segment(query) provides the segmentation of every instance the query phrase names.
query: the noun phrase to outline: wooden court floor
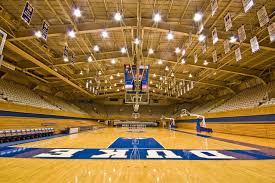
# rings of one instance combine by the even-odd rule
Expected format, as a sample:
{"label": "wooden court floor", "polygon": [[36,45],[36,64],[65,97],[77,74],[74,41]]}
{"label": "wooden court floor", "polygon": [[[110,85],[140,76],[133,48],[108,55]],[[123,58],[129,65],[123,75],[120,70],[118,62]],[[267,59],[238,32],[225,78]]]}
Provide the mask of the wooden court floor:
{"label": "wooden court floor", "polygon": [[[175,160],[161,159],[131,160],[127,159],[123,160],[113,159],[70,159],[26,158],[0,157],[0,182],[23,183],[23,182],[34,183],[88,183],[92,182],[99,183],[106,183],[113,182],[120,183],[124,182],[139,183],[143,182],[146,183],[167,182],[176,183],[180,182],[189,183],[226,183],[230,182],[261,183],[270,183],[275,182],[275,159],[239,160]],[[257,146],[262,146],[275,148],[275,140],[249,137],[220,134],[213,134],[211,139],[195,135],[195,131],[179,129],[184,132],[176,131],[171,131],[166,129],[148,128],[142,133],[133,133],[123,128],[106,128],[97,131],[93,131],[29,143],[15,145],[15,147],[38,148],[79,148],[84,149],[95,148],[93,149],[107,148],[119,138],[129,139],[134,138],[154,138],[156,142],[166,149],[221,150],[257,150]]]}

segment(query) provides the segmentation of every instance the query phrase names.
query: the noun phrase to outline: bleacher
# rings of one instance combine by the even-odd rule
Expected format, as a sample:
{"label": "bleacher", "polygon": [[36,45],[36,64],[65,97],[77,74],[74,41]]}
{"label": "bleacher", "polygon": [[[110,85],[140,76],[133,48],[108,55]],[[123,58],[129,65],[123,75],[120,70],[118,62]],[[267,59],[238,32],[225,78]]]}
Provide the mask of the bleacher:
{"label": "bleacher", "polygon": [[56,131],[52,128],[37,128],[33,129],[20,129],[2,130],[0,132],[0,143],[3,143],[16,141],[30,139],[42,137],[49,136],[53,135],[55,132]]}
{"label": "bleacher", "polygon": [[11,102],[16,104],[27,105],[35,107],[50,109],[55,110],[60,110],[60,109],[53,105],[49,103],[44,100],[38,95],[34,92],[28,88],[22,85],[16,84],[16,83],[0,79],[0,100],[4,102]]}

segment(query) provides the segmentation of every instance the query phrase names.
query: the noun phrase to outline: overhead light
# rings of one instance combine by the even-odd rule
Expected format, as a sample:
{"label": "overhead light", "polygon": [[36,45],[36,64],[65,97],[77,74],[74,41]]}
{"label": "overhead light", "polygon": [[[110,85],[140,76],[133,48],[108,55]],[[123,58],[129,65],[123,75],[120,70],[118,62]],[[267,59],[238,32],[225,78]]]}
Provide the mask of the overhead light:
{"label": "overhead light", "polygon": [[163,80],[162,76],[160,76],[160,80]]}
{"label": "overhead light", "polygon": [[183,47],[182,51],[182,55],[183,57],[186,53],[186,51]]}
{"label": "overhead light", "polygon": [[98,75],[102,75],[102,72],[100,71],[98,71]]}
{"label": "overhead light", "polygon": [[160,65],[164,63],[163,62],[160,58],[157,63]]}
{"label": "overhead light", "polygon": [[127,51],[128,50],[124,47],[122,47],[120,51],[121,51],[122,54],[125,54]]}
{"label": "overhead light", "polygon": [[117,77],[120,77],[120,73],[117,73]]}
{"label": "overhead light", "polygon": [[151,48],[149,48],[148,53],[149,54],[153,54],[154,52],[155,51]]}
{"label": "overhead light", "polygon": [[238,40],[237,39],[235,36],[231,36],[229,41],[230,43],[234,43]]}
{"label": "overhead light", "polygon": [[169,71],[169,67],[167,65],[165,68],[165,71]]}
{"label": "overhead light", "polygon": [[80,75],[83,75],[83,71],[80,71]]}
{"label": "overhead light", "polygon": [[121,21],[122,20],[122,16],[120,12],[116,12],[114,16],[114,19],[117,21]]}
{"label": "overhead light", "polygon": [[178,46],[175,50],[176,55],[177,54],[181,52],[181,50]]}
{"label": "overhead light", "polygon": [[153,94],[155,91],[155,89],[153,89]]}
{"label": "overhead light", "polygon": [[79,8],[75,8],[77,9],[74,9],[73,13],[75,17],[81,17],[81,12]]}
{"label": "overhead light", "polygon": [[108,32],[105,30],[102,32],[101,31],[101,36],[104,38],[108,38],[109,36]]}
{"label": "overhead light", "polygon": [[42,36],[42,35],[41,31],[36,31],[34,35],[38,38],[41,38]]}
{"label": "overhead light", "polygon": [[115,83],[114,86],[115,87],[118,85]]}
{"label": "overhead light", "polygon": [[170,41],[171,40],[173,40],[174,36],[172,32],[169,31],[167,35],[167,39]]}
{"label": "overhead light", "polygon": [[111,74],[110,79],[113,79],[113,76]]}
{"label": "overhead light", "polygon": [[90,55],[87,60],[89,61],[87,62],[92,62],[92,57]]}
{"label": "overhead light", "polygon": [[115,59],[111,59],[111,64],[115,64],[116,62],[116,60]]}
{"label": "overhead light", "polygon": [[141,41],[137,38],[135,38],[134,43],[134,44],[138,45],[140,42]]}
{"label": "overhead light", "polygon": [[206,37],[204,34],[200,34],[198,38],[199,42],[201,42],[205,41]]}
{"label": "overhead light", "polygon": [[208,61],[206,60],[204,60],[203,65],[206,65],[204,66],[208,65]]}
{"label": "overhead light", "polygon": [[185,64],[186,62],[187,61],[183,58],[181,61],[181,64]]}
{"label": "overhead light", "polygon": [[189,74],[189,78],[192,78],[193,77],[191,73]]}
{"label": "overhead light", "polygon": [[89,83],[92,84],[92,80],[90,80]]}
{"label": "overhead light", "polygon": [[172,71],[171,76],[172,77],[174,77],[174,73]]}
{"label": "overhead light", "polygon": [[155,72],[153,75],[154,79],[156,76]]}
{"label": "overhead light", "polygon": [[99,46],[97,45],[96,44],[93,48],[94,51],[97,52],[99,51]]}
{"label": "overhead light", "polygon": [[123,83],[123,80],[120,80],[120,83]]}
{"label": "overhead light", "polygon": [[107,80],[105,78],[104,82],[107,83]]}
{"label": "overhead light", "polygon": [[70,30],[68,33],[68,36],[71,38],[75,38],[76,37],[75,32],[74,30]]}
{"label": "overhead light", "polygon": [[202,20],[203,14],[201,12],[197,12],[197,14],[196,12],[193,18],[194,21],[196,22],[200,22]]}
{"label": "overhead light", "polygon": [[64,62],[68,62],[69,61],[68,57],[65,57],[63,58]]}
{"label": "overhead light", "polygon": [[160,13],[155,13],[157,14],[154,14],[153,18],[154,22],[160,22],[162,18],[161,17]]}
{"label": "overhead light", "polygon": [[120,90],[121,89],[117,89],[118,93]]}

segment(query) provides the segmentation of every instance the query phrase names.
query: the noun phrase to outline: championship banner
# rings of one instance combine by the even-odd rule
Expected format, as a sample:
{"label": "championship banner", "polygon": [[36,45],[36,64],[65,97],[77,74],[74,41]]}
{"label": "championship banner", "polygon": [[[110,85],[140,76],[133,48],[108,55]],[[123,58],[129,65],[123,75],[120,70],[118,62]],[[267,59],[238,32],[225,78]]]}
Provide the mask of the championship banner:
{"label": "championship banner", "polygon": [[48,36],[49,26],[49,25],[44,19],[42,26],[42,31],[41,29],[42,37],[46,42]]}
{"label": "championship banner", "polygon": [[216,63],[217,61],[217,53],[215,49],[212,53],[213,62]]}
{"label": "championship banner", "polygon": [[272,23],[272,24],[268,26],[268,30],[270,38],[270,40],[272,43],[275,39],[275,22]]}
{"label": "championship banner", "polygon": [[246,38],[246,34],[245,29],[243,24],[238,30],[238,34],[240,42],[243,42]]}
{"label": "championship banner", "polygon": [[213,44],[216,44],[218,42],[218,38],[217,31],[216,27],[215,27],[212,32],[212,36]]}
{"label": "championship banner", "polygon": [[235,50],[235,54],[236,60],[237,62],[241,60],[242,58],[242,57],[241,53],[240,48],[238,48]]}
{"label": "championship banner", "polygon": [[257,37],[256,36],[251,39],[250,40],[250,41],[252,52],[253,53],[257,52],[259,49],[259,44],[257,40]]}
{"label": "championship banner", "polygon": [[224,18],[225,28],[226,32],[230,30],[232,27],[231,13],[230,15],[229,11]]}
{"label": "championship banner", "polygon": [[267,13],[266,10],[265,6],[263,6],[257,13],[258,18],[260,26],[261,27],[262,27],[268,23],[269,22],[269,18]]}
{"label": "championship banner", "polygon": [[212,15],[213,17],[216,12],[218,8],[218,5],[217,0],[210,0],[211,6]]}
{"label": "championship banner", "polygon": [[226,55],[230,50],[229,40],[224,40],[224,49]]}
{"label": "championship banner", "polygon": [[244,8],[244,12],[246,13],[251,9],[254,4],[253,0],[242,0],[243,8]]}
{"label": "championship banner", "polygon": [[28,25],[30,24],[34,9],[33,8],[29,2],[27,1],[25,5],[21,16],[22,20],[28,24]]}

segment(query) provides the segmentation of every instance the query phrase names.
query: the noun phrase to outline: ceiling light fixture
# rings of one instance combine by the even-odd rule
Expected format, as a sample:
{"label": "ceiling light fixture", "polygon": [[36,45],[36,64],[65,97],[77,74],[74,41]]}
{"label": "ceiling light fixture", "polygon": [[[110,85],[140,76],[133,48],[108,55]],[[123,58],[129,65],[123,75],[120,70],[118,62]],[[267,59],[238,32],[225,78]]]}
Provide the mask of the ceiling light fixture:
{"label": "ceiling light fixture", "polygon": [[183,58],[181,61],[181,64],[185,64],[186,62],[187,61]]}
{"label": "ceiling light fixture", "polygon": [[81,17],[81,12],[79,8],[75,8],[77,9],[74,9],[73,13],[75,17],[78,17],[76,18]]}
{"label": "ceiling light fixture", "polygon": [[148,53],[149,55],[154,53],[154,50],[151,48],[149,48]]}
{"label": "ceiling light fixture", "polygon": [[206,37],[204,34],[200,34],[198,38],[199,42],[201,42],[205,41]]}
{"label": "ceiling light fixture", "polygon": [[153,75],[154,79],[156,76],[155,72]]}
{"label": "ceiling light fixture", "polygon": [[165,68],[165,71],[169,71],[169,67],[167,65]]}
{"label": "ceiling light fixture", "polygon": [[102,75],[102,72],[100,71],[98,71],[98,75]]}
{"label": "ceiling light fixture", "polygon": [[36,31],[34,35],[38,38],[41,38],[42,36],[42,35],[41,31]]}
{"label": "ceiling light fixture", "polygon": [[206,65],[204,66],[208,65],[208,61],[206,60],[204,60],[203,65]]}
{"label": "ceiling light fixture", "polygon": [[109,36],[108,32],[105,30],[102,32],[101,31],[101,36],[104,38],[108,38]]}
{"label": "ceiling light fixture", "polygon": [[141,41],[137,38],[135,38],[134,43],[134,44],[138,45],[140,42]]}
{"label": "ceiling light fixture", "polygon": [[93,48],[94,51],[97,52],[99,51],[99,46],[97,45],[96,44]]}
{"label": "ceiling light fixture", "polygon": [[195,14],[193,18],[194,21],[196,22],[200,22],[202,20],[203,16],[204,15],[200,12],[199,12],[195,13]]}
{"label": "ceiling light fixture", "polygon": [[114,16],[114,19],[117,21],[121,21],[122,20],[122,16],[120,12],[116,12]]}
{"label": "ceiling light fixture", "polygon": [[121,51],[122,54],[125,54],[127,51],[128,50],[124,47],[122,47],[120,51]]}
{"label": "ceiling light fixture", "polygon": [[120,73],[117,73],[117,77],[120,77]]}
{"label": "ceiling light fixture", "polygon": [[181,50],[178,46],[175,50],[176,55],[177,54],[181,52]]}
{"label": "ceiling light fixture", "polygon": [[90,55],[87,60],[89,61],[87,62],[92,62],[92,57]]}
{"label": "ceiling light fixture", "polygon": [[182,55],[183,57],[186,53],[186,51],[183,47],[182,51]]}
{"label": "ceiling light fixture", "polygon": [[74,30],[70,30],[68,33],[68,36],[71,38],[75,38],[76,36],[75,31]]}
{"label": "ceiling light fixture", "polygon": [[174,73],[172,71],[171,76],[172,77],[174,77]]}
{"label": "ceiling light fixture", "polygon": [[115,64],[116,62],[116,60],[115,59],[111,59],[111,64]]}
{"label": "ceiling light fixture", "polygon": [[230,43],[234,43],[238,40],[237,39],[235,36],[231,36],[229,41]]}
{"label": "ceiling light fixture", "polygon": [[69,61],[68,57],[65,57],[63,58],[64,62],[68,62]]}
{"label": "ceiling light fixture", "polygon": [[174,37],[173,33],[169,31],[167,35],[167,38],[169,41],[174,39]]}
{"label": "ceiling light fixture", "polygon": [[156,21],[156,23],[161,21],[162,18],[161,17],[160,13],[156,13],[155,15],[154,13],[153,19],[155,23]]}
{"label": "ceiling light fixture", "polygon": [[110,77],[111,81],[113,78],[112,74]]}
{"label": "ceiling light fixture", "polygon": [[157,63],[160,65],[164,64],[163,63],[163,62],[160,58]]}
{"label": "ceiling light fixture", "polygon": [[193,77],[191,73],[189,74],[189,78],[192,78]]}

